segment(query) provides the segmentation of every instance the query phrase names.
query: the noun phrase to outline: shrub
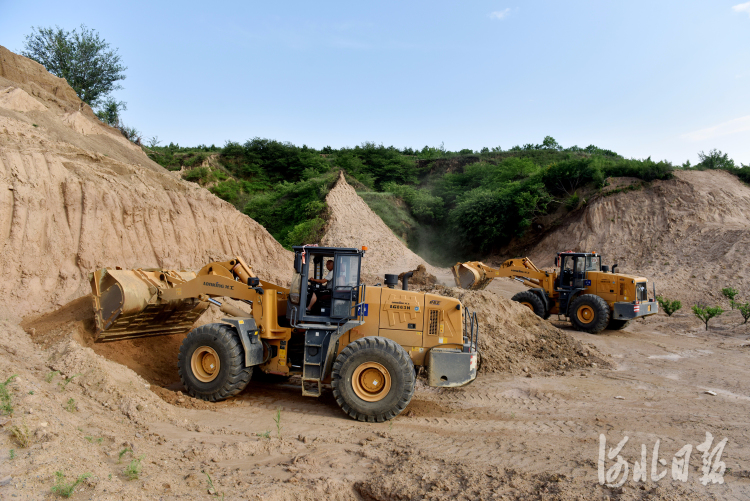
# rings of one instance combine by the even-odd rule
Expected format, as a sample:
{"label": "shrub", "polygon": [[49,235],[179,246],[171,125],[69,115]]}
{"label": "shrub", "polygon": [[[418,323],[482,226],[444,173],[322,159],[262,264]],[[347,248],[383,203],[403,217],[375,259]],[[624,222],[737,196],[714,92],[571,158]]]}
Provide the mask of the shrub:
{"label": "shrub", "polygon": [[141,472],[142,468],[141,462],[145,457],[145,455],[141,455],[140,457],[132,460],[124,470],[124,474],[128,480],[137,480]]}
{"label": "shrub", "polygon": [[91,477],[91,473],[85,473],[81,475],[73,482],[65,482],[65,475],[60,471],[55,472],[56,479],[56,483],[51,489],[52,492],[63,497],[67,498],[71,496],[77,486],[87,478]]}
{"label": "shrub", "polygon": [[208,177],[210,172],[207,167],[197,167],[189,170],[183,174],[183,179],[193,182],[200,183],[205,181]]}
{"label": "shrub", "polygon": [[571,211],[575,210],[578,206],[580,201],[580,198],[576,191],[576,193],[567,198],[565,205],[567,210]]}
{"label": "shrub", "polygon": [[6,381],[0,384],[0,410],[3,414],[11,416],[13,415],[13,407],[11,401],[11,395],[7,388],[8,384],[12,382],[16,377],[16,375],[11,375]]}
{"label": "shrub", "polygon": [[708,329],[708,323],[710,319],[722,314],[725,311],[720,307],[711,307],[699,305],[694,305],[692,308],[693,313],[700,319],[705,323],[706,332]]}
{"label": "shrub", "polygon": [[739,293],[740,292],[735,289],[730,287],[726,288],[722,288],[722,294],[727,298],[730,300],[730,304],[733,311],[735,304],[734,299]]}
{"label": "shrub", "polygon": [[746,303],[742,304],[737,304],[737,307],[744,319],[743,325],[747,323],[748,319],[750,319],[750,303]]}
{"label": "shrub", "polygon": [[659,304],[662,309],[670,318],[673,313],[681,309],[682,306],[680,300],[671,300],[661,297],[663,296],[659,296],[656,298]]}

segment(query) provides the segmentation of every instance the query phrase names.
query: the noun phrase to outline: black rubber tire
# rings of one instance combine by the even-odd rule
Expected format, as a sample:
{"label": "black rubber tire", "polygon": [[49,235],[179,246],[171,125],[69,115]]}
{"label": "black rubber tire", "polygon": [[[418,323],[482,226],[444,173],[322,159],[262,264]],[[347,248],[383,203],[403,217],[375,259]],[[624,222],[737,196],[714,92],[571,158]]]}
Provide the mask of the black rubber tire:
{"label": "black rubber tire", "polygon": [[612,330],[621,330],[628,326],[631,320],[625,320],[611,319],[607,328],[607,329]]}
{"label": "black rubber tire", "polygon": [[[373,422],[381,422],[392,419],[403,411],[411,401],[415,388],[415,368],[409,356],[399,344],[388,338],[372,336],[358,339],[349,344],[338,356],[333,364],[332,377],[333,395],[341,409],[351,417],[360,421]],[[355,394],[352,384],[352,377],[356,369],[365,362],[376,362],[387,369],[391,378],[391,389],[385,397],[376,402],[369,402],[362,399]]]}
{"label": "black rubber tire", "polygon": [[523,291],[515,294],[512,298],[512,300],[520,303],[524,303],[531,304],[533,312],[538,316],[545,319],[546,310],[541,298],[535,293],[530,291]]}
{"label": "black rubber tire", "polygon": [[[205,324],[191,331],[183,341],[181,345],[178,357],[178,371],[182,382],[190,396],[213,402],[223,400],[239,393],[246,387],[252,377],[252,367],[245,368],[244,351],[238,334],[232,326],[221,323]],[[209,382],[203,382],[196,378],[191,367],[191,359],[195,350],[203,346],[207,346],[214,349],[219,358],[219,373],[216,378]]]}
{"label": "black rubber tire", "polygon": [[[608,325],[610,318],[610,309],[607,303],[601,297],[591,294],[584,294],[574,299],[569,310],[569,316],[573,327],[577,330],[586,332],[596,334],[604,330]],[[591,320],[586,322],[579,318],[578,311],[585,307],[590,307],[593,311],[593,316]]]}

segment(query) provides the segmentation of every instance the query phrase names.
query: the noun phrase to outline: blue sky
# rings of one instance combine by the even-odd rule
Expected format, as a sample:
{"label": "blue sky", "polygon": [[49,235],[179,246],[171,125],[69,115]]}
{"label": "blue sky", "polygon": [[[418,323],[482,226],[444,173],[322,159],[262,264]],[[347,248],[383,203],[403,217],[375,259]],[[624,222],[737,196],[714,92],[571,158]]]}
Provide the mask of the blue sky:
{"label": "blue sky", "polygon": [[750,3],[742,0],[668,1],[501,1],[323,2],[297,1],[189,2],[61,2],[0,0],[0,45],[19,53],[32,26],[59,26],[70,30],[83,23],[96,30],[119,51],[128,70],[116,97],[129,104],[123,120],[144,134],[184,145],[223,144],[228,140],[243,141],[256,136],[315,146],[352,146],[368,141],[401,147],[443,146],[450,150],[538,143],[548,134],[565,146],[594,144],[629,157],[697,161],[697,151],[719,148],[736,160],[750,165]]}

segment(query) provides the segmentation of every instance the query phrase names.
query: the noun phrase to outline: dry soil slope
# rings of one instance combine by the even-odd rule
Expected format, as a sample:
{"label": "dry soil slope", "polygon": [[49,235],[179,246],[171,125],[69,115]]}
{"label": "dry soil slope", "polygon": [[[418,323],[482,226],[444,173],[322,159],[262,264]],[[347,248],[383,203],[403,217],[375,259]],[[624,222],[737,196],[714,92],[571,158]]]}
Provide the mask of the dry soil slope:
{"label": "dry soil slope", "polygon": [[619,263],[619,271],[641,274],[656,282],[657,292],[689,302],[700,301],[717,302],[722,287],[733,286],[744,292],[746,300],[750,291],[750,272],[747,267],[750,244],[750,188],[728,173],[721,171],[686,171],[675,173],[674,179],[654,182],[642,190],[621,193],[595,200],[584,210],[579,218],[554,230],[535,247],[530,256],[537,265],[552,266],[555,252],[568,249],[598,251],[604,255],[605,264]]}
{"label": "dry soil slope", "polygon": [[360,248],[365,245],[368,249],[362,263],[363,273],[383,277],[385,273],[395,274],[414,269],[422,263],[430,274],[444,276],[448,270],[437,268],[427,263],[420,257],[409,249],[369,207],[352,186],[347,183],[342,173],[334,188],[330,191],[326,198],[330,213],[324,236],[321,241],[322,245]]}
{"label": "dry soil slope", "polygon": [[36,313],[43,313],[89,292],[88,273],[102,266],[183,268],[196,270],[210,260],[242,255],[262,278],[280,283],[288,281],[290,255],[262,226],[203,189],[182,180],[148,159],[141,149],[123,138],[117,131],[100,123],[87,105],[81,102],[65,81],[51,75],[40,65],[0,47],[0,231],[4,243],[0,260],[0,293],[4,299],[0,312],[13,319]]}

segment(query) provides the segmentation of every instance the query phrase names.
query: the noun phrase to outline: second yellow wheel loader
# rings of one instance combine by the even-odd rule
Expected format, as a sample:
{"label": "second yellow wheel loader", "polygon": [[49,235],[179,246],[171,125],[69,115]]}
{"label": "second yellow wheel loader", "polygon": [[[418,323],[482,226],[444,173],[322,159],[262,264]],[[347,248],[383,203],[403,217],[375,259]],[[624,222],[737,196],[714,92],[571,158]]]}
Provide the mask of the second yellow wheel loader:
{"label": "second yellow wheel loader", "polygon": [[596,253],[579,253],[568,251],[559,253],[555,260],[556,271],[550,272],[540,270],[527,258],[506,260],[499,268],[492,268],[480,262],[457,263],[452,269],[457,286],[476,290],[483,289],[496,277],[509,277],[519,281],[531,289],[515,294],[512,299],[526,306],[539,316],[546,319],[553,314],[568,317],[576,329],[591,333],[598,333],[607,328],[622,329],[634,318],[657,314],[658,306],[655,297],[649,298],[647,278],[637,276],[615,273],[616,264],[611,268],[601,264],[601,256]]}
{"label": "second yellow wheel loader", "polygon": [[[222,400],[242,392],[255,370],[282,377],[300,375],[302,395],[319,397],[323,383],[330,383],[337,403],[352,418],[376,423],[396,417],[408,404],[414,392],[416,368],[425,367],[429,386],[454,387],[466,385],[476,378],[478,359],[478,327],[476,314],[468,312],[457,299],[408,290],[409,272],[404,276],[402,288],[397,290],[398,276],[385,275],[385,286],[366,286],[360,282],[360,265],[365,249],[294,246],[293,280],[290,290],[259,279],[241,258],[208,264],[198,272],[146,269],[126,270],[105,268],[91,274],[97,335],[96,342],[186,332],[212,303],[232,318],[195,328],[185,337],[176,360],[182,382],[191,396],[211,401]],[[251,311],[218,301],[226,296],[244,303]]]}

